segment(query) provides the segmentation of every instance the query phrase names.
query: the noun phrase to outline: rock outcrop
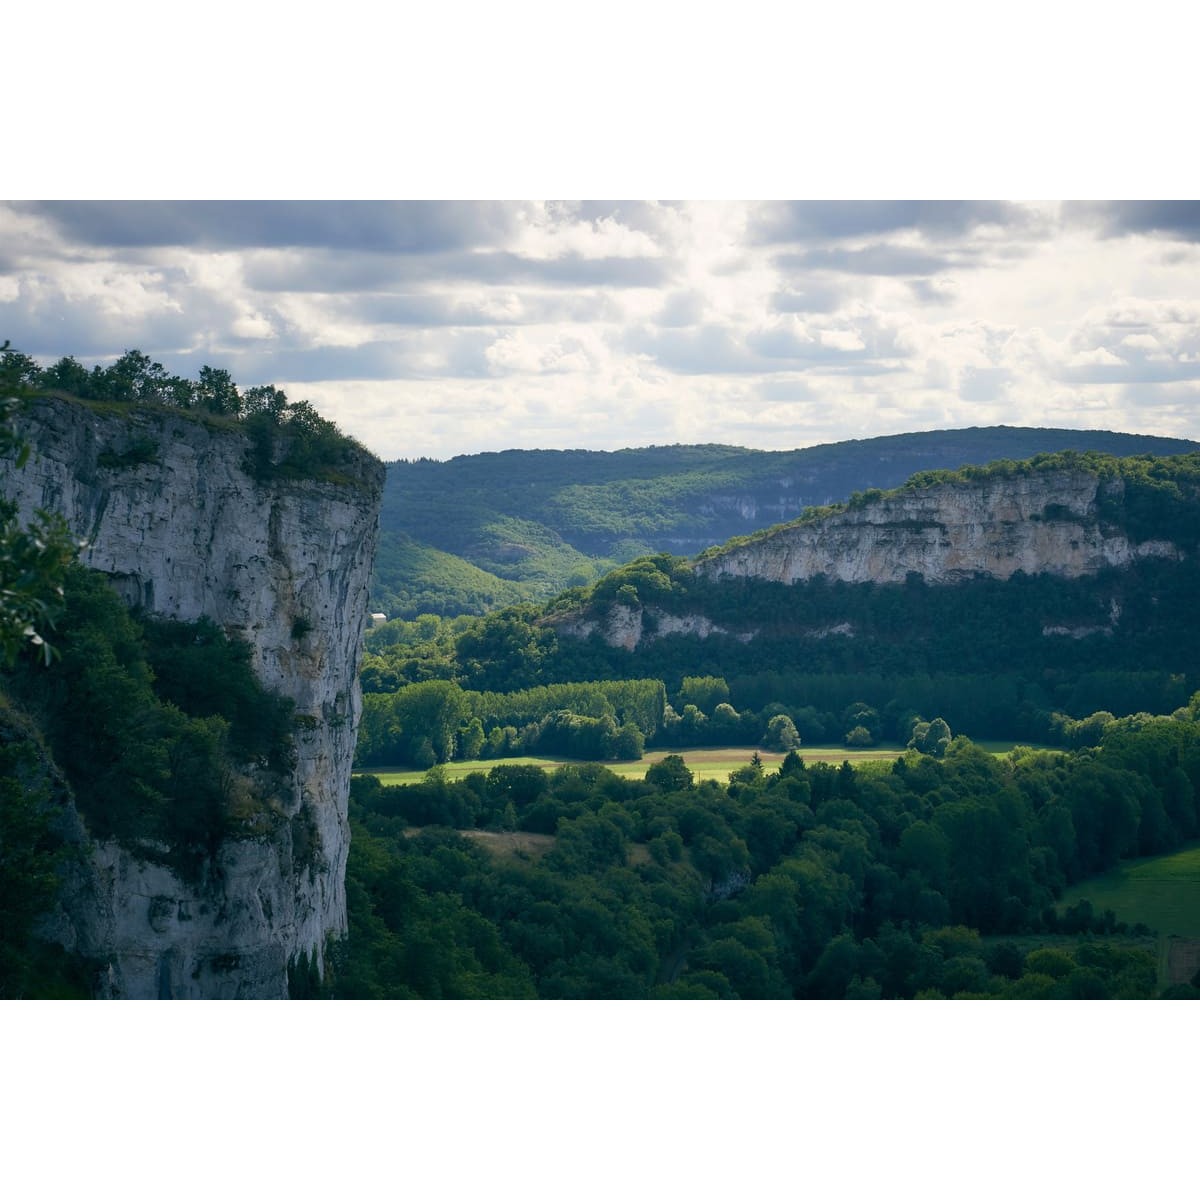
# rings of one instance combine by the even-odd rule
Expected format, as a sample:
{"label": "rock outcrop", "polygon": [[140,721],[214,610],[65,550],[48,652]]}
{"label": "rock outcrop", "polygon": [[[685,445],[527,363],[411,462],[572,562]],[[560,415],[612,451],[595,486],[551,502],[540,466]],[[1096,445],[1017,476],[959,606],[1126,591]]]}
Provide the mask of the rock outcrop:
{"label": "rock outcrop", "polygon": [[129,603],[183,622],[206,616],[251,646],[254,670],[264,686],[295,701],[296,763],[286,803],[288,821],[267,836],[224,841],[198,882],[187,882],[164,866],[144,861],[117,843],[94,844],[89,876],[76,882],[61,937],[68,946],[104,963],[103,994],[124,997],[279,997],[287,993],[287,966],[302,954],[322,965],[326,937],[347,930],[344,875],[348,847],[347,798],[361,700],[356,682],[383,481],[383,466],[363,451],[350,481],[256,479],[247,471],[249,440],[237,427],[221,428],[165,409],[110,415],[76,404],[48,398],[18,424],[34,451],[24,469],[5,473],[0,491],[17,502],[24,520],[39,508],[63,513],[75,535],[86,540],[83,563],[106,574]]}
{"label": "rock outcrop", "polygon": [[[607,644],[629,650],[635,649],[644,639],[679,634],[694,636],[703,639],[716,634],[726,634],[730,632],[700,614],[679,617],[656,608],[630,607],[623,604],[614,604],[604,620],[584,618],[567,619],[558,625],[559,632],[570,637],[585,639],[598,632]],[[731,635],[748,641],[750,635],[744,633]]]}
{"label": "rock outcrop", "polygon": [[[1125,478],[1072,466],[1023,471],[1002,469],[952,481],[865,494],[854,501],[707,551],[692,562],[696,576],[713,581],[747,579],[788,586],[820,578],[852,584],[901,585],[914,575],[933,586],[953,585],[980,578],[1007,580],[1019,572],[1074,579],[1152,559],[1179,561],[1186,549],[1161,533],[1171,527],[1160,522],[1156,536],[1132,537],[1121,515],[1127,506]],[[762,635],[760,628],[725,617],[726,629],[701,611],[686,611],[677,600],[667,609],[651,602],[628,604],[618,600],[601,613],[591,610],[554,617],[555,627],[565,636],[581,638],[598,635],[610,645],[628,650],[677,632],[702,639],[720,635],[748,642]],[[1042,636],[1082,638],[1095,634],[1113,635],[1121,614],[1114,600],[1107,622],[1046,622]],[[790,639],[856,638],[860,633],[850,621],[827,619],[817,624],[794,623],[787,631]]]}
{"label": "rock outcrop", "polygon": [[1066,470],[1022,475],[999,475],[979,482],[904,489],[812,521],[789,525],[702,557],[696,571],[710,578],[747,577],[789,584],[821,576],[852,583],[901,583],[913,572],[931,584],[950,584],[981,575],[1005,580],[1020,570],[1030,575],[1045,572],[1071,578],[1129,564],[1144,557],[1179,558],[1177,546],[1162,540],[1134,543],[1123,530],[1106,526],[1099,516],[1100,488],[1122,488],[1121,480],[1105,481],[1085,471]]}

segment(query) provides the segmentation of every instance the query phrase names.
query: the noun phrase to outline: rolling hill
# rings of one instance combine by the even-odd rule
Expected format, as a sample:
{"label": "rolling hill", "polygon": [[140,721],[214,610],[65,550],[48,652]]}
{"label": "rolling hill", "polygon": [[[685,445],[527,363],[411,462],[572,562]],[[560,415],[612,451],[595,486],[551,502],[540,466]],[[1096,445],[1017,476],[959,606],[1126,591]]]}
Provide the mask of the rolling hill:
{"label": "rolling hill", "polygon": [[1115,432],[998,426],[886,436],[785,451],[762,451],[719,445],[683,445],[609,451],[514,450],[456,457],[444,462],[425,459],[389,463],[381,519],[380,551],[372,586],[372,606],[392,616],[480,614],[523,600],[545,600],[570,587],[589,584],[617,566],[651,552],[694,555],[714,545],[795,518],[808,507],[840,501],[867,489],[898,487],[915,473],[1067,450],[1092,450],[1119,456],[1139,454],[1175,455],[1200,450],[1198,442]]}

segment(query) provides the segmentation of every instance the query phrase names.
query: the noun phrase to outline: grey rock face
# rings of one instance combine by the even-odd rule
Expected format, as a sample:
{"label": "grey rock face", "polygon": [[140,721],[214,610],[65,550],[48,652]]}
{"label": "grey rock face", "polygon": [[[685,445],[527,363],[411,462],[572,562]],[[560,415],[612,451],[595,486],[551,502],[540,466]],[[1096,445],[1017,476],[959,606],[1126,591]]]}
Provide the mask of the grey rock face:
{"label": "grey rock face", "polygon": [[[696,564],[697,573],[708,578],[750,578],[790,585],[820,576],[852,583],[899,584],[913,572],[932,585],[951,585],[980,575],[1006,580],[1018,571],[1030,574],[1049,573],[1073,579],[1150,557],[1180,559],[1180,548],[1166,540],[1132,541],[1125,532],[1100,520],[1101,488],[1122,488],[1121,481],[1105,482],[1083,470],[1063,470],[904,490],[805,523],[782,528],[701,557]],[[726,632],[701,614],[667,614],[651,607],[631,609],[616,604],[603,618],[575,617],[559,622],[561,634],[583,638],[597,632],[611,645],[632,650],[644,641],[676,631],[703,637]],[[1108,627],[1047,626],[1044,635],[1081,637],[1093,632],[1111,632],[1119,616],[1115,611]],[[807,630],[801,636],[816,638],[856,636],[849,622]],[[758,635],[751,630],[736,635],[746,641]]]}
{"label": "grey rock face", "polygon": [[974,485],[943,485],[891,495],[808,524],[791,527],[705,559],[697,568],[706,577],[751,577],[789,584],[822,575],[847,582],[900,583],[912,571],[932,584],[953,583],[980,574],[1005,580],[1018,571],[1076,577],[1127,564],[1141,557],[1178,557],[1178,548],[1167,542],[1132,543],[1123,532],[1105,528],[1096,516],[1100,479],[1083,471],[1062,471],[1036,475],[993,478]]}
{"label": "grey rock face", "polygon": [[152,411],[110,417],[64,401],[46,400],[21,420],[20,430],[35,449],[24,469],[5,474],[0,490],[18,503],[24,520],[39,508],[62,512],[76,535],[87,540],[82,562],[107,574],[128,602],[165,617],[188,621],[206,616],[251,646],[254,671],[265,686],[295,701],[297,761],[286,806],[288,820],[259,839],[228,840],[193,884],[111,842],[94,846],[92,878],[78,892],[71,916],[77,949],[109,963],[104,993],[124,997],[274,997],[287,995],[286,964],[303,952],[322,963],[326,936],[346,931],[344,872],[348,847],[347,798],[361,700],[357,677],[383,478],[383,466],[364,453],[357,471],[362,486],[315,481],[255,481],[244,468],[250,443],[238,429],[216,429],[176,413]]}

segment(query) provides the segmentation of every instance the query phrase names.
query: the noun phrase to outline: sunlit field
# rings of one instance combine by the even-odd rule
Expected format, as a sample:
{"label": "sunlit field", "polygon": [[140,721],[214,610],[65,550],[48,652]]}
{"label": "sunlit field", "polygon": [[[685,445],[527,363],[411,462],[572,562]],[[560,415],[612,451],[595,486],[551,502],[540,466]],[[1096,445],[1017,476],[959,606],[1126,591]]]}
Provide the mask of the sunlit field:
{"label": "sunlit field", "polygon": [[[747,746],[677,750],[663,749],[648,752],[643,759],[630,762],[609,762],[602,765],[621,777],[642,779],[649,767],[671,754],[680,754],[697,780],[711,779],[726,783],[731,772],[750,763],[755,751]],[[870,762],[890,763],[902,753],[899,748],[855,750],[832,746],[827,747],[801,748],[800,753],[807,765],[822,762],[837,766],[846,761],[857,767]],[[498,759],[456,761],[445,764],[440,768],[448,780],[457,780],[475,772],[487,772],[501,764],[533,765],[552,770],[574,761],[550,757],[522,756]],[[421,782],[427,772],[421,770],[378,767],[356,773],[376,775],[385,786]],[[785,754],[759,750],[758,755],[767,773],[776,771]]]}
{"label": "sunlit field", "polygon": [[1089,900],[1097,913],[1110,908],[1118,919],[1132,925],[1141,923],[1161,934],[1200,938],[1200,842],[1174,852],[1125,864],[1106,874],[1076,885],[1065,892],[1060,905],[1061,909],[1084,899]]}

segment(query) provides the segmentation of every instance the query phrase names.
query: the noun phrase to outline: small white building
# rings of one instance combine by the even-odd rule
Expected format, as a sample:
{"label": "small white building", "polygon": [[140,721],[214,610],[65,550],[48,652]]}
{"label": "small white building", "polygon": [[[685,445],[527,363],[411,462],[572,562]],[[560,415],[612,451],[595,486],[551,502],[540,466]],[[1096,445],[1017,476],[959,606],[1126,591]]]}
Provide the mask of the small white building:
{"label": "small white building", "polygon": [[367,622],[368,628],[373,629],[377,628],[387,622],[388,618],[386,614],[381,612],[369,613]]}

